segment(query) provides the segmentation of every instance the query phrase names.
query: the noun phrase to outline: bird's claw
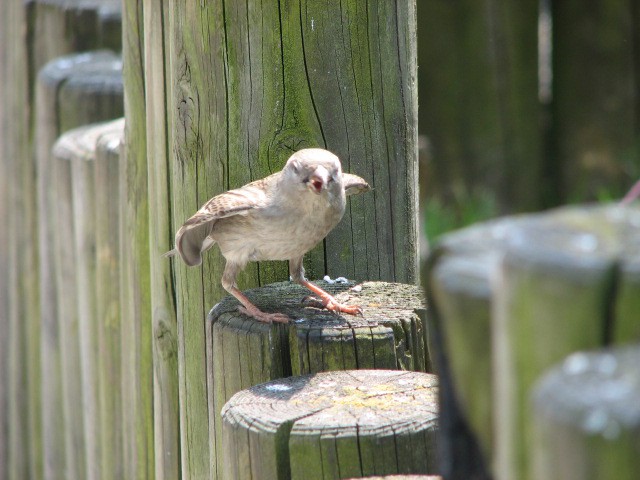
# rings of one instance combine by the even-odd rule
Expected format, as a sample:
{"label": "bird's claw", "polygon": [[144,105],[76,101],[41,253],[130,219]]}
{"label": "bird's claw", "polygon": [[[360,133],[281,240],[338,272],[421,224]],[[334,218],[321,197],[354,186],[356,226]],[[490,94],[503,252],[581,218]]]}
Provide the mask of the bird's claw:
{"label": "bird's claw", "polygon": [[254,311],[249,310],[243,306],[239,306],[238,311],[244,314],[261,322],[266,323],[289,323],[290,319],[287,315],[280,313],[271,313],[263,312],[257,309]]}
{"label": "bird's claw", "polygon": [[361,307],[356,305],[348,305],[342,304],[336,301],[335,298],[331,297],[324,299],[317,298],[312,296],[307,296],[303,298],[303,303],[308,306],[325,309],[332,312],[361,316],[363,315],[363,311]]}

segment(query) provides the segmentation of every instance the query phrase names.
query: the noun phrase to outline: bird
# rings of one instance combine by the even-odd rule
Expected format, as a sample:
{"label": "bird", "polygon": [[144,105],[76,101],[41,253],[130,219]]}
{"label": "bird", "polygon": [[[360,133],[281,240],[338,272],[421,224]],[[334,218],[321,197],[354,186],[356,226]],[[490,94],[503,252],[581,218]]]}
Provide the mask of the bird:
{"label": "bird", "polygon": [[361,177],[343,172],[339,158],[329,151],[321,148],[305,148],[292,153],[281,171],[233,190],[226,191],[210,199],[180,227],[175,236],[175,248],[164,255],[169,257],[179,255],[187,266],[199,266],[202,262],[202,254],[217,244],[226,261],[221,280],[222,286],[240,302],[239,312],[265,323],[277,322],[288,323],[289,317],[281,313],[269,313],[261,311],[236,286],[236,277],[250,261],[275,260],[288,260],[291,280],[307,288],[318,296],[323,307],[330,311],[358,315],[363,313],[359,306],[341,304],[331,295],[306,279],[302,258],[337,225],[344,215],[347,196],[371,190],[369,184]]}

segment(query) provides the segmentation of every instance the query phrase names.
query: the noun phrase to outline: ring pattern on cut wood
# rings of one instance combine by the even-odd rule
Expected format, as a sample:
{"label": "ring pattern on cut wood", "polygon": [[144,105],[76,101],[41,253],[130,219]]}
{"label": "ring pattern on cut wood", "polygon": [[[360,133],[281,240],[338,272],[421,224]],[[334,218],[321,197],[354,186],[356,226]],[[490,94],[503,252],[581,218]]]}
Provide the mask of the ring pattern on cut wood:
{"label": "ring pattern on cut wood", "polygon": [[[425,306],[421,289],[414,285],[379,282],[367,282],[357,285],[353,282],[335,283],[321,281],[315,283],[336,297],[339,302],[356,304],[362,307],[364,316],[339,315],[310,305],[305,299],[311,293],[303,287],[287,282],[273,284],[246,292],[248,297],[261,309],[286,313],[292,320],[285,327],[283,342],[288,343],[291,366],[290,374],[297,375],[327,370],[348,369],[382,368],[426,371],[429,367],[426,330],[424,320]],[[267,326],[262,329],[236,311],[238,302],[229,296],[212,309],[208,319],[214,321],[214,332],[225,327],[269,331],[277,326]]]}
{"label": "ring pattern on cut wood", "polygon": [[212,309],[208,319],[213,323],[207,329],[207,343],[211,359],[208,363],[210,415],[209,422],[215,432],[212,442],[212,452],[216,452],[218,470],[222,464],[220,411],[225,402],[238,391],[269,380],[290,376],[329,370],[368,369],[392,369],[426,371],[430,368],[427,344],[426,311],[421,289],[417,286],[382,282],[367,282],[357,285],[352,282],[342,283],[315,282],[341,302],[359,305],[363,310],[363,317],[336,314],[318,308],[306,306],[302,301],[311,293],[303,287],[289,282],[276,283],[245,292],[251,301],[263,311],[284,313],[292,319],[289,324],[265,324],[246,317],[237,311],[238,302],[232,297],[227,297]]}
{"label": "ring pattern on cut wood", "polygon": [[247,478],[278,479],[346,478],[399,473],[435,473],[436,464],[438,410],[437,403],[437,377],[431,374],[383,370],[350,370],[315,374],[276,380],[250,388],[233,396],[222,411],[224,435],[224,478],[243,479]]}

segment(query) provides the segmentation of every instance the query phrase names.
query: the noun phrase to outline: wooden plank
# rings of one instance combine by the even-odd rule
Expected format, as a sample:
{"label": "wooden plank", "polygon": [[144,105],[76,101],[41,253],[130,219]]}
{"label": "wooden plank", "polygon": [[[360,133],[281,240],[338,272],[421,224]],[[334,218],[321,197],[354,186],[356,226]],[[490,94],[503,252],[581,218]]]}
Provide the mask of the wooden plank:
{"label": "wooden plank", "polygon": [[588,10],[579,2],[553,2],[551,8],[553,20],[553,101],[552,105],[554,149],[552,158],[555,170],[560,168],[563,196],[564,201],[571,202],[621,197],[639,177],[638,160],[637,65],[637,52],[635,48],[637,40],[637,9],[630,1],[594,1]]}
{"label": "wooden plank", "polygon": [[531,445],[533,460],[529,478],[540,478],[569,480],[578,479],[590,480],[610,478],[630,480],[636,477],[640,462],[638,455],[637,440],[639,431],[637,398],[640,393],[640,384],[637,366],[640,361],[640,350],[637,346],[589,352],[575,352],[545,373],[539,381],[533,393],[534,414],[536,419],[534,441]]}
{"label": "wooden plank", "polygon": [[[429,184],[421,186],[437,196],[448,200],[476,201],[490,197],[500,211],[520,211],[538,208],[542,205],[557,202],[557,192],[553,191],[553,170],[545,164],[544,139],[541,127],[541,108],[538,95],[538,28],[539,2],[535,0],[520,1],[500,0],[444,2],[428,0],[417,3],[420,21],[418,26],[420,75],[419,82],[420,114],[420,133],[427,136],[431,152],[425,168]],[[532,190],[532,182],[544,187]]]}
{"label": "wooden plank", "polygon": [[146,127],[146,100],[145,95],[143,8],[142,0],[123,3],[123,44],[127,46],[123,51],[123,61],[127,66],[124,76],[125,115],[126,119],[124,149],[120,160],[121,236],[121,268],[120,273],[122,329],[122,381],[124,458],[123,473],[125,478],[153,478],[155,469],[154,443],[152,328],[149,243],[149,210]]}
{"label": "wooden plank", "polygon": [[145,0],[143,4],[144,23],[142,31],[144,35],[144,78],[145,94],[149,209],[155,213],[149,216],[151,310],[154,381],[153,391],[155,476],[158,480],[178,478],[180,469],[180,447],[177,344],[177,325],[172,264],[160,255],[173,247],[171,211],[170,172],[169,132],[167,126],[167,94],[165,84],[167,75],[164,54],[168,45],[166,25],[168,21],[168,3],[160,0]]}
{"label": "wooden plank", "polygon": [[[240,443],[248,431],[261,432],[264,437],[278,433],[288,438],[288,442],[279,442],[277,455],[282,455],[289,467],[276,472],[272,463],[264,470],[259,458],[252,458],[250,471],[238,470],[236,478],[345,478],[350,474],[383,474],[398,471],[400,458],[408,463],[402,465],[403,470],[413,473],[428,473],[434,469],[425,465],[424,459],[429,456],[425,439],[413,444],[414,437],[408,433],[423,433],[437,428],[437,390],[435,376],[412,372],[359,370],[330,372],[276,380],[240,392],[231,398],[222,411],[225,438],[232,441],[224,444],[225,465],[248,465],[238,461],[233,441]],[[416,463],[405,453],[419,448],[422,455],[415,455],[420,461]],[[399,451],[395,448],[399,438]],[[350,446],[349,451],[341,446]],[[367,464],[366,457],[373,461]]]}

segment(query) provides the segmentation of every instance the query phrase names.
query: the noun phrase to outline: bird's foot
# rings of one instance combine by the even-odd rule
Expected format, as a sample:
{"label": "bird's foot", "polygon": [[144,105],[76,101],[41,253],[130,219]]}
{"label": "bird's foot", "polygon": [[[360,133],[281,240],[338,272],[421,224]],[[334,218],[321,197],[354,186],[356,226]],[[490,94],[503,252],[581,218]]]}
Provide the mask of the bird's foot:
{"label": "bird's foot", "polygon": [[287,315],[280,313],[271,313],[263,312],[256,307],[252,309],[247,308],[243,306],[239,306],[238,311],[261,322],[266,323],[289,323],[290,319]]}
{"label": "bird's foot", "polygon": [[323,308],[332,312],[343,313],[362,316],[363,312],[360,306],[354,305],[348,305],[340,303],[333,297],[330,295],[326,295],[328,296],[319,298],[308,296],[303,299],[303,302],[307,305],[319,308]]}

